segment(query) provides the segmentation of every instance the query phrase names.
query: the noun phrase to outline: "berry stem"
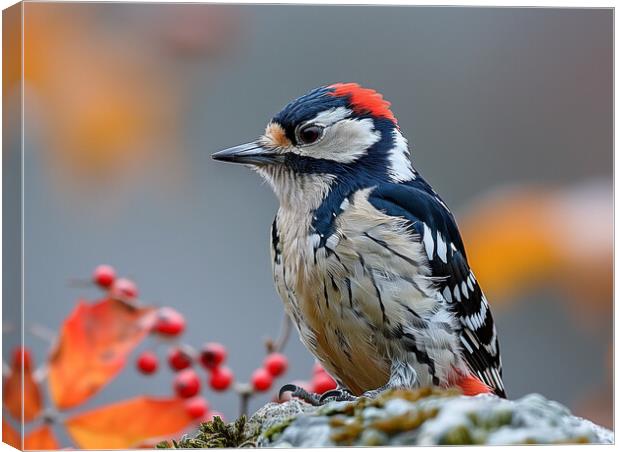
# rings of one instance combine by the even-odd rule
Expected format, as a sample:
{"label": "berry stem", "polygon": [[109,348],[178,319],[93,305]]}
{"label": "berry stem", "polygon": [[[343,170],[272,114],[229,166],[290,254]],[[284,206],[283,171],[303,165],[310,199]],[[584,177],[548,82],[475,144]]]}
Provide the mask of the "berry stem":
{"label": "berry stem", "polygon": [[245,416],[247,417],[249,409],[249,401],[251,397],[252,393],[246,392],[240,394],[240,416]]}
{"label": "berry stem", "polygon": [[290,319],[287,314],[283,314],[280,330],[278,337],[275,341],[269,340],[266,342],[267,352],[268,353],[280,352],[285,346],[288,341],[292,327],[292,323]]}
{"label": "berry stem", "polygon": [[254,391],[251,385],[247,383],[237,383],[234,387],[235,392],[239,395],[240,399],[240,412],[239,417],[244,415],[247,417],[249,409],[249,402],[251,398],[254,393]]}
{"label": "berry stem", "polygon": [[42,325],[38,324],[33,324],[28,327],[28,331],[34,336],[41,339],[49,344],[53,344],[56,340],[56,333],[52,330]]}

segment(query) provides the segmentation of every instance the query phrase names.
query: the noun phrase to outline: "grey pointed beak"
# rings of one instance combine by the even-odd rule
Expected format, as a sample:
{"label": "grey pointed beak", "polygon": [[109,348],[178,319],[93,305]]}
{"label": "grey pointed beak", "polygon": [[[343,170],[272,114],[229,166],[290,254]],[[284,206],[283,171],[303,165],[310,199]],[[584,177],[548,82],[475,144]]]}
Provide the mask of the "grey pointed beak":
{"label": "grey pointed beak", "polygon": [[212,158],[219,161],[243,164],[259,165],[265,165],[283,161],[283,156],[271,150],[265,148],[257,142],[251,142],[223,150],[212,154]]}

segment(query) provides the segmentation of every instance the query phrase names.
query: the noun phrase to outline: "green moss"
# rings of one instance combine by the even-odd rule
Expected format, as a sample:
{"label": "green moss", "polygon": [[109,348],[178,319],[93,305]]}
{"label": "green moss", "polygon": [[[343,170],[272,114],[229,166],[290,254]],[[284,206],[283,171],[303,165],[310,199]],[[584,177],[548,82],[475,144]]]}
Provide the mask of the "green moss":
{"label": "green moss", "polygon": [[478,413],[468,413],[467,416],[474,426],[481,429],[488,431],[493,431],[498,429],[503,426],[511,424],[513,417],[513,413],[508,410],[503,411],[498,411],[494,412],[492,416],[485,416],[481,417]]}
{"label": "green moss", "polygon": [[383,432],[391,436],[403,432],[414,430],[416,429],[428,419],[435,418],[439,410],[435,409],[419,411],[412,411],[388,418],[374,421],[370,424],[370,427]]}
{"label": "green moss", "polygon": [[[365,436],[370,443],[378,445],[391,436],[399,433],[417,429],[424,421],[437,415],[437,410],[414,411],[390,418],[373,421],[365,428],[362,413],[368,407],[382,408],[390,399],[401,399],[412,402],[428,397],[450,397],[459,395],[458,391],[427,387],[413,390],[407,389],[399,389],[389,390],[372,399],[361,397],[351,403],[330,405],[319,409],[314,415],[330,416],[330,425],[333,429],[331,440],[338,445],[348,445],[359,444],[364,433],[373,433]],[[260,428],[251,428],[243,416],[233,423],[225,424],[218,416],[212,421],[201,425],[196,435],[192,437],[186,435],[179,440],[164,441],[157,445],[158,448],[230,448],[256,446]],[[260,436],[269,442],[277,440],[278,436],[297,418],[293,416],[265,430]]]}
{"label": "green moss", "polygon": [[565,440],[559,441],[557,441],[553,444],[584,444],[589,443],[591,442],[589,438],[585,436],[579,436],[578,437],[570,438]]}
{"label": "green moss", "polygon": [[466,426],[457,426],[446,433],[440,441],[440,444],[445,445],[467,445],[476,444],[469,430]]}
{"label": "green moss", "polygon": [[442,389],[435,387],[422,387],[424,388],[412,389],[394,389],[386,391],[374,400],[374,406],[383,406],[387,400],[394,399],[402,399],[413,403],[425,398],[432,397],[454,397],[461,394],[457,389]]}
{"label": "green moss", "polygon": [[356,444],[364,432],[373,431],[377,433],[376,438],[377,445],[383,442],[384,438],[404,432],[415,430],[428,419],[433,418],[438,414],[438,410],[434,409],[419,411],[411,411],[398,416],[373,421],[365,427],[361,412],[368,407],[382,408],[391,399],[402,399],[410,402],[414,402],[427,397],[435,396],[446,397],[458,395],[456,391],[433,388],[421,388],[414,390],[403,390],[397,389],[387,391],[375,399],[361,398],[353,402],[340,407],[334,407],[322,413],[333,417],[330,421],[330,425],[334,431],[329,439],[336,444],[344,446]]}
{"label": "green moss", "polygon": [[245,436],[244,432],[246,424],[246,417],[242,416],[233,423],[225,424],[218,415],[212,421],[201,424],[197,435],[193,437],[185,436],[178,441],[173,440],[171,445],[168,441],[163,441],[157,445],[157,448],[236,448],[241,447],[254,446],[256,438],[249,438]]}

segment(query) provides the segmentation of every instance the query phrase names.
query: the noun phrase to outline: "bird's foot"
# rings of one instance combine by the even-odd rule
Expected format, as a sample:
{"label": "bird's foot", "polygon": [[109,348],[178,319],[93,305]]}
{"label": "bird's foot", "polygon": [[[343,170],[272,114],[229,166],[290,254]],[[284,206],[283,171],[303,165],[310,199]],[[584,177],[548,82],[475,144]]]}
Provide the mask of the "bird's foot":
{"label": "bird's foot", "polygon": [[290,392],[292,397],[298,398],[314,406],[321,406],[327,403],[335,401],[352,401],[358,398],[352,394],[347,390],[343,388],[339,388],[325,392],[326,393],[320,394],[310,392],[298,386],[291,384],[286,384],[280,389],[279,394],[280,400],[285,392]]}
{"label": "bird's foot", "polygon": [[355,396],[345,388],[337,388],[326,392],[321,395],[319,400],[321,404],[323,404],[335,401],[352,401],[357,400],[357,397]]}
{"label": "bird's foot", "polygon": [[314,406],[321,406],[320,399],[321,395],[316,393],[310,392],[303,388],[299,386],[292,384],[286,384],[282,386],[279,392],[278,398],[282,400],[283,393],[290,392],[292,397],[298,398]]}

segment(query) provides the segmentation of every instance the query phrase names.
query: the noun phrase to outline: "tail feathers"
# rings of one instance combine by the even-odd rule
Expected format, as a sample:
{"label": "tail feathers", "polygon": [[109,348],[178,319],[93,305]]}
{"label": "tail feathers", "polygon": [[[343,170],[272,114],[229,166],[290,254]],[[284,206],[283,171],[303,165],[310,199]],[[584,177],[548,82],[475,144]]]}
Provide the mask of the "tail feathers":
{"label": "tail feathers", "polygon": [[488,393],[493,394],[494,390],[489,386],[475,376],[470,374],[471,375],[461,376],[455,383],[462,391],[464,395],[472,396],[474,395]]}

